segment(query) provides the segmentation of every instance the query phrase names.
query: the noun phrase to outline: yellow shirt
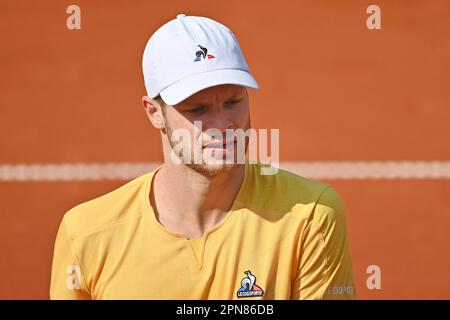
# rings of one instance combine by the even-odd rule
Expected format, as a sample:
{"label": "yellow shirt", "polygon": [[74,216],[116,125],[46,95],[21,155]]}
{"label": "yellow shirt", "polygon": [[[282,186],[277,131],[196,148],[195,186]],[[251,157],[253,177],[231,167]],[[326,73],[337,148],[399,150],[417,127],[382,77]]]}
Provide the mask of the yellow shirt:
{"label": "yellow shirt", "polygon": [[154,214],[149,199],[151,181],[156,170],[143,175],[109,193],[74,207],[65,214],[60,226],[55,243],[50,292],[51,299],[266,299],[354,299],[355,295],[351,256],[349,251],[344,207],[338,195],[331,186],[304,178],[283,170],[274,175],[260,175],[261,165],[245,163],[245,178],[231,209],[220,223],[207,230],[203,237],[189,240],[183,235],[170,231],[159,223]]}

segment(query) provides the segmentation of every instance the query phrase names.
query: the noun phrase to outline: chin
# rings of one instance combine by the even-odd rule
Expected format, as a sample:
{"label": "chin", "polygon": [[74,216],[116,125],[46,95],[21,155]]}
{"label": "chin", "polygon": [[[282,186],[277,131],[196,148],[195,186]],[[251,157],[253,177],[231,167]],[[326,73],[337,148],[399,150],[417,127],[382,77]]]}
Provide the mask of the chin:
{"label": "chin", "polygon": [[186,167],[187,166],[198,173],[208,177],[213,177],[224,173],[229,172],[236,168],[240,166],[240,164],[233,163],[235,164],[217,163],[219,164],[186,164]]}

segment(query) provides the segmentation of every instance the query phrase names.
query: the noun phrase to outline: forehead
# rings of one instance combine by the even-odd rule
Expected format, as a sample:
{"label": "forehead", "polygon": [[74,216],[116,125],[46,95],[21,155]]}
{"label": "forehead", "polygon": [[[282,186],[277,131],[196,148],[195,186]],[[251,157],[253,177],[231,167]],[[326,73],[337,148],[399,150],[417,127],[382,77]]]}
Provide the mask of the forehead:
{"label": "forehead", "polygon": [[244,94],[246,90],[243,86],[228,84],[224,85],[220,85],[207,88],[196,93],[184,100],[181,104],[193,104],[201,102],[206,103],[219,100],[223,100],[236,97],[239,97]]}

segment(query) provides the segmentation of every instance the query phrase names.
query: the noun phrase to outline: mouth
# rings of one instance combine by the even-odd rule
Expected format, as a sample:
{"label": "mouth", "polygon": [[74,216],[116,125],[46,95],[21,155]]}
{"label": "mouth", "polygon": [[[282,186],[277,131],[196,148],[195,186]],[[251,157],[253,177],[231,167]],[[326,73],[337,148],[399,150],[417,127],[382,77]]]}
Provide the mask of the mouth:
{"label": "mouth", "polygon": [[229,153],[230,154],[234,154],[236,152],[237,146],[237,141],[230,141],[226,143],[211,143],[204,147],[204,151],[209,152],[211,156],[217,158],[217,157],[222,158],[227,157]]}
{"label": "mouth", "polygon": [[210,149],[225,150],[233,148],[236,146],[236,141],[230,141],[226,143],[211,143],[204,147],[204,149]]}

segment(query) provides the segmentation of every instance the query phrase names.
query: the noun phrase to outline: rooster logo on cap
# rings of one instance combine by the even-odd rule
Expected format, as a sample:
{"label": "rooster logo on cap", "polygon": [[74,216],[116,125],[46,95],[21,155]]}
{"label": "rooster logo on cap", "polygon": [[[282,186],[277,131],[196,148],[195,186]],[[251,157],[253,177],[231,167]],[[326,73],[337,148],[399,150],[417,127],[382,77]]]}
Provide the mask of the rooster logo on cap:
{"label": "rooster logo on cap", "polygon": [[205,58],[212,59],[216,57],[210,54],[207,54],[208,51],[207,48],[204,47],[200,45],[196,46],[200,48],[196,53],[195,52],[196,57],[194,61],[195,62],[200,61]]}

